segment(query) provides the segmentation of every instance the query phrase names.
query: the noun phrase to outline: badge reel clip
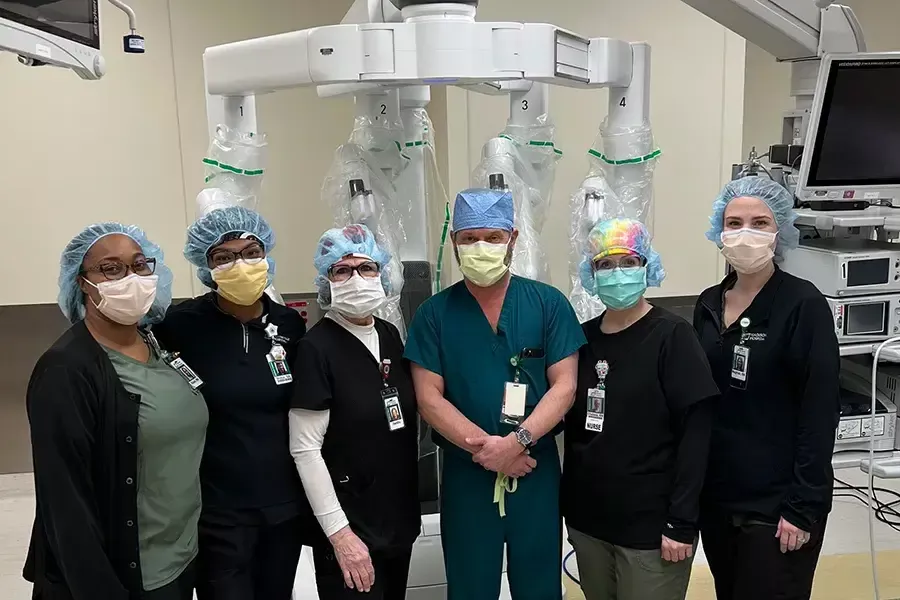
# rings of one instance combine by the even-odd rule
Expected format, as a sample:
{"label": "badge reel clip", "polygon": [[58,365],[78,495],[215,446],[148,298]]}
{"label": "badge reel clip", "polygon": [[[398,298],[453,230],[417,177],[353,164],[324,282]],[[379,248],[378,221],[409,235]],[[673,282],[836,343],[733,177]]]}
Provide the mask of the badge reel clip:
{"label": "badge reel clip", "polygon": [[173,353],[166,350],[162,349],[160,345],[152,332],[147,332],[145,336],[146,341],[150,344],[152,349],[163,362],[181,376],[190,387],[194,394],[199,394],[199,389],[205,384],[200,377],[188,366],[184,360],[180,358],[177,352]]}
{"label": "badge reel clip", "polygon": [[385,358],[380,365],[380,369],[383,381],[384,388],[381,393],[390,432],[399,430],[405,428],[405,423],[399,399],[399,394],[397,388],[389,386],[389,379],[392,360]]}
{"label": "badge reel clip", "polygon": [[731,373],[731,386],[734,388],[744,390],[746,389],[749,376],[750,348],[745,345],[749,337],[747,330],[751,323],[747,317],[740,319],[741,332],[741,336],[739,344],[734,346]]}
{"label": "badge reel clip", "polygon": [[268,364],[276,385],[284,385],[292,382],[293,378],[287,363],[287,354],[283,344],[289,341],[287,338],[278,334],[278,327],[273,323],[269,323],[264,329],[266,337],[272,344],[269,352],[266,357]]}
{"label": "badge reel clip", "polygon": [[595,368],[598,378],[598,382],[596,386],[587,390],[587,407],[585,425],[586,430],[599,433],[603,431],[605,416],[605,380],[609,372],[609,366],[606,360],[601,360],[596,363]]}
{"label": "badge reel clip", "polygon": [[513,382],[506,382],[501,415],[501,423],[516,426],[520,426],[524,419],[527,399],[528,385],[520,382],[521,374],[521,368],[525,359],[534,358],[543,358],[544,354],[542,349],[530,349],[526,348],[509,360],[514,369]]}

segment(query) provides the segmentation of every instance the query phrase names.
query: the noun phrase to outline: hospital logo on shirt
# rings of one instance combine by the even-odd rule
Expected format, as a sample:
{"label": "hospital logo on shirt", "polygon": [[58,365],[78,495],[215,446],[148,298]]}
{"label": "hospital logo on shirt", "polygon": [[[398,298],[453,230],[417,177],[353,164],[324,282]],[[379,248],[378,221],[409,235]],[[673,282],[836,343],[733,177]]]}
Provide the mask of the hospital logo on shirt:
{"label": "hospital logo on shirt", "polygon": [[749,332],[742,335],[743,342],[762,342],[766,340],[767,336],[767,332],[761,332],[755,333]]}

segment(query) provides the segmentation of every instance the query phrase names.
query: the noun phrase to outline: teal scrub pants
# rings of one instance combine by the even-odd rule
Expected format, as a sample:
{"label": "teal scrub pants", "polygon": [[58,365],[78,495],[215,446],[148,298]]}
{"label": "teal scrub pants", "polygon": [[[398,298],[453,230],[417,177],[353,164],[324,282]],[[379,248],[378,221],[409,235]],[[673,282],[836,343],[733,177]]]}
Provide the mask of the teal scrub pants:
{"label": "teal scrub pants", "polygon": [[539,464],[530,474],[516,481],[514,492],[505,494],[505,517],[501,517],[500,504],[494,502],[497,475],[456,452],[446,452],[442,473],[441,503],[441,533],[448,587],[448,600],[497,600],[500,594],[504,543],[507,549],[507,573],[512,595],[515,600],[561,600],[561,519],[559,507],[560,463],[555,443],[550,443],[531,453]]}

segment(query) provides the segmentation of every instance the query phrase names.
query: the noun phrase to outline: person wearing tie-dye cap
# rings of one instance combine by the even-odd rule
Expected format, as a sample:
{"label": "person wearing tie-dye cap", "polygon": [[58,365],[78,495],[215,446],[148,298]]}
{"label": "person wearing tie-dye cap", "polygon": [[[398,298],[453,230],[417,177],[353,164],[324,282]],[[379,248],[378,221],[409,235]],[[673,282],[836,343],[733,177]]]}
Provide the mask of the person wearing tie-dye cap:
{"label": "person wearing tie-dye cap", "polygon": [[589,343],[579,351],[578,383],[574,405],[565,420],[565,452],[561,500],[570,540],[576,553],[581,584],[587,600],[682,600],[686,595],[696,541],[700,494],[706,469],[712,414],[718,391],[705,355],[690,323],[650,303],[644,296],[648,286],[659,286],[666,275],[659,256],[652,247],[649,233],[642,223],[627,218],[599,221],[588,237],[581,269],[584,288],[601,299],[608,310],[582,326]]}

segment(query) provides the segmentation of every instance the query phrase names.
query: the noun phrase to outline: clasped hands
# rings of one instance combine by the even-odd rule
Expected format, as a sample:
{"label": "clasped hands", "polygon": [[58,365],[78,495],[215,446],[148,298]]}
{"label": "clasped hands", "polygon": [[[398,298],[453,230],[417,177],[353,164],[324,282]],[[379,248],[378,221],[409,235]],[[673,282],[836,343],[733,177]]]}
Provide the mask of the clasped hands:
{"label": "clasped hands", "polygon": [[506,436],[484,436],[465,439],[468,445],[477,449],[473,454],[473,461],[488,470],[503,474],[509,477],[522,477],[528,474],[536,467],[537,463],[528,453],[524,447],[519,443],[514,434],[510,434]]}

